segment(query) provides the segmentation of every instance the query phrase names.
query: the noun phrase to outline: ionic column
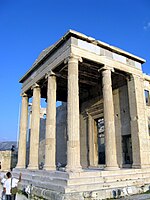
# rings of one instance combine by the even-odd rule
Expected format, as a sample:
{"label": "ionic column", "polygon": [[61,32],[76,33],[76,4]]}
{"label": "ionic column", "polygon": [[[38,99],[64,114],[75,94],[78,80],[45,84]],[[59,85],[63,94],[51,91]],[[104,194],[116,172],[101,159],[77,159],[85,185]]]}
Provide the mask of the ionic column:
{"label": "ionic column", "polygon": [[146,110],[146,106],[144,92],[144,81],[142,76],[134,75],[132,74],[128,80],[127,78],[128,88],[129,101],[130,115],[131,132],[132,144],[132,151],[133,161],[132,168],[149,168],[150,166],[150,156],[149,152],[150,148],[149,137],[148,124],[148,120]]}
{"label": "ionic column", "polygon": [[47,98],[47,103],[46,120],[46,130],[45,147],[45,162],[44,169],[49,170],[56,170],[56,78],[55,74],[51,72],[45,77],[48,78]]}
{"label": "ionic column", "polygon": [[106,66],[101,69],[102,71],[102,75],[103,93],[103,99],[104,113],[105,131],[105,149],[106,165],[106,169],[110,170],[117,169],[118,169],[117,159],[116,144],[115,126],[114,117],[114,109],[113,98],[112,87],[111,74],[112,68]]}
{"label": "ionic column", "polygon": [[25,93],[23,94],[22,95],[22,105],[21,109],[20,126],[20,130],[18,151],[18,162],[16,168],[26,168],[26,142],[27,134],[28,118],[28,97]]}
{"label": "ionic column", "polygon": [[79,95],[78,76],[78,62],[79,58],[73,57],[73,56],[69,58],[68,63],[68,105],[67,109],[68,119],[67,118],[68,124],[68,132],[67,151],[67,166],[66,170],[69,171],[74,171],[79,170],[81,169],[80,160],[80,143],[79,124]]}
{"label": "ionic column", "polygon": [[39,85],[35,84],[32,88],[33,89],[33,93],[32,110],[31,125],[30,142],[30,147],[29,164],[28,169],[38,169],[38,160],[39,142],[39,137],[40,119],[40,90]]}

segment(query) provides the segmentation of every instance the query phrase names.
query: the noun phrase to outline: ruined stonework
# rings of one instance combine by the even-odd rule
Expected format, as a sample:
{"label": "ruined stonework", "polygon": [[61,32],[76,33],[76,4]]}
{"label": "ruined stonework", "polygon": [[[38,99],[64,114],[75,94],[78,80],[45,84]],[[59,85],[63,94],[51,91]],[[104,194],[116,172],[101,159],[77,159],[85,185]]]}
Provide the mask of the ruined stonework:
{"label": "ruined stonework", "polygon": [[[42,52],[31,68],[20,80],[22,84],[22,110],[20,122],[20,133],[19,144],[18,163],[13,175],[17,175],[21,171],[23,174],[23,180],[20,186],[22,189],[28,185],[32,186],[32,195],[54,200],[63,199],[69,200],[72,199],[76,200],[99,199],[113,198],[130,194],[142,192],[148,190],[150,183],[150,112],[150,100],[149,96],[150,88],[150,77],[142,73],[142,65],[145,60],[127,52],[75,31],[70,30],[56,43]],[[41,112],[40,99],[44,98],[46,102],[45,116],[41,117]],[[30,129],[29,153],[27,162],[26,144],[28,129]],[[32,115],[29,121],[29,99],[32,99]],[[56,107],[58,101],[63,103],[61,106]]]}
{"label": "ruined stonework", "polygon": [[17,161],[17,154],[18,154],[16,146],[17,145],[16,142],[12,142],[8,141],[10,142],[0,142],[0,155],[1,169],[0,171],[9,171],[16,167]]}

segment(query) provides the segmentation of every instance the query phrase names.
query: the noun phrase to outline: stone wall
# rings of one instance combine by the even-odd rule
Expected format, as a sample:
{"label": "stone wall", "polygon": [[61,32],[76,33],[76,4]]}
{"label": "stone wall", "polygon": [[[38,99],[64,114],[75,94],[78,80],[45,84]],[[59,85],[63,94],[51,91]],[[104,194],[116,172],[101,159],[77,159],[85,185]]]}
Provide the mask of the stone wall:
{"label": "stone wall", "polygon": [[12,152],[9,150],[5,150],[7,151],[0,151],[0,156],[1,168],[2,166],[1,171],[9,171],[16,166],[17,162],[17,152]]}
{"label": "stone wall", "polygon": [[[66,155],[67,149],[67,107],[66,103],[61,104],[63,105],[57,107],[56,114],[56,142],[57,140],[56,149],[56,163],[60,163],[64,165],[66,165],[67,161],[67,153]],[[40,118],[40,131],[39,148],[39,166],[41,169],[45,162],[45,139],[46,119],[44,118]]]}
{"label": "stone wall", "polygon": [[[149,103],[146,107],[148,120],[149,136],[150,134],[150,105]],[[144,89],[149,92],[150,95],[150,81],[145,80],[144,83]],[[150,99],[149,97],[149,101],[150,103]]]}
{"label": "stone wall", "polygon": [[56,159],[56,163],[60,163],[64,165],[67,164],[67,104],[65,103],[64,102],[61,106],[57,107],[56,118],[56,142],[57,140],[56,145],[56,153],[57,157]]}
{"label": "stone wall", "polygon": [[46,129],[45,131],[46,127],[46,119],[42,118],[40,118],[40,134],[39,141],[40,139],[39,144],[39,166],[42,170],[42,168],[45,162],[45,137]]}
{"label": "stone wall", "polygon": [[122,167],[125,161],[124,160],[123,143],[123,136],[130,135],[131,135],[130,118],[129,110],[129,106],[128,93],[127,86],[125,85],[113,91],[114,108],[115,120],[115,128],[116,136],[117,154],[117,160],[120,167]]}

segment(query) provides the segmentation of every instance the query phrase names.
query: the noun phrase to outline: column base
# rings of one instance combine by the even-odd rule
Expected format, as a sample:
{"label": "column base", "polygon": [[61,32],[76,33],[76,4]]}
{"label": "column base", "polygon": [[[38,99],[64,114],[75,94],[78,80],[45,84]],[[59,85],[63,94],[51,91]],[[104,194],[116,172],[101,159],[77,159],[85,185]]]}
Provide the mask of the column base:
{"label": "column base", "polygon": [[39,170],[39,167],[38,166],[34,166],[28,165],[27,169],[32,170]]}
{"label": "column base", "polygon": [[68,172],[81,172],[82,171],[82,167],[81,166],[77,167],[66,166],[66,167],[65,171]]}
{"label": "column base", "polygon": [[121,169],[117,166],[107,166],[103,169],[106,170],[111,171],[115,170],[119,170]]}
{"label": "column base", "polygon": [[44,168],[42,169],[49,171],[56,171],[56,167],[54,166],[44,166]]}
{"label": "column base", "polygon": [[141,165],[142,164],[134,164],[133,162],[132,167],[134,169],[138,169],[142,168]]}
{"label": "column base", "polygon": [[146,169],[144,168],[150,168],[150,165],[149,164],[143,165],[139,164],[141,165],[134,165],[133,163],[132,168],[135,169],[144,169],[142,168]]}
{"label": "column base", "polygon": [[23,165],[18,165],[14,168],[19,169],[24,169],[27,168]]}

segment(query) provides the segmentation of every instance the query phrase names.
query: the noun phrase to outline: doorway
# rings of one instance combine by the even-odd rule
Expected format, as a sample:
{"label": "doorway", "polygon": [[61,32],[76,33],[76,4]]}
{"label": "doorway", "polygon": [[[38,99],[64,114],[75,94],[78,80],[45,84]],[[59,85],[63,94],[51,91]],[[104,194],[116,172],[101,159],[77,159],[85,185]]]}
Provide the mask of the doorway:
{"label": "doorway", "polygon": [[123,165],[132,165],[133,162],[132,157],[132,146],[131,135],[126,135],[122,136],[122,141],[123,155]]}
{"label": "doorway", "polygon": [[105,163],[105,142],[104,127],[104,118],[98,118],[97,120],[96,118],[97,132],[97,136],[98,152],[98,165],[104,165]]}

